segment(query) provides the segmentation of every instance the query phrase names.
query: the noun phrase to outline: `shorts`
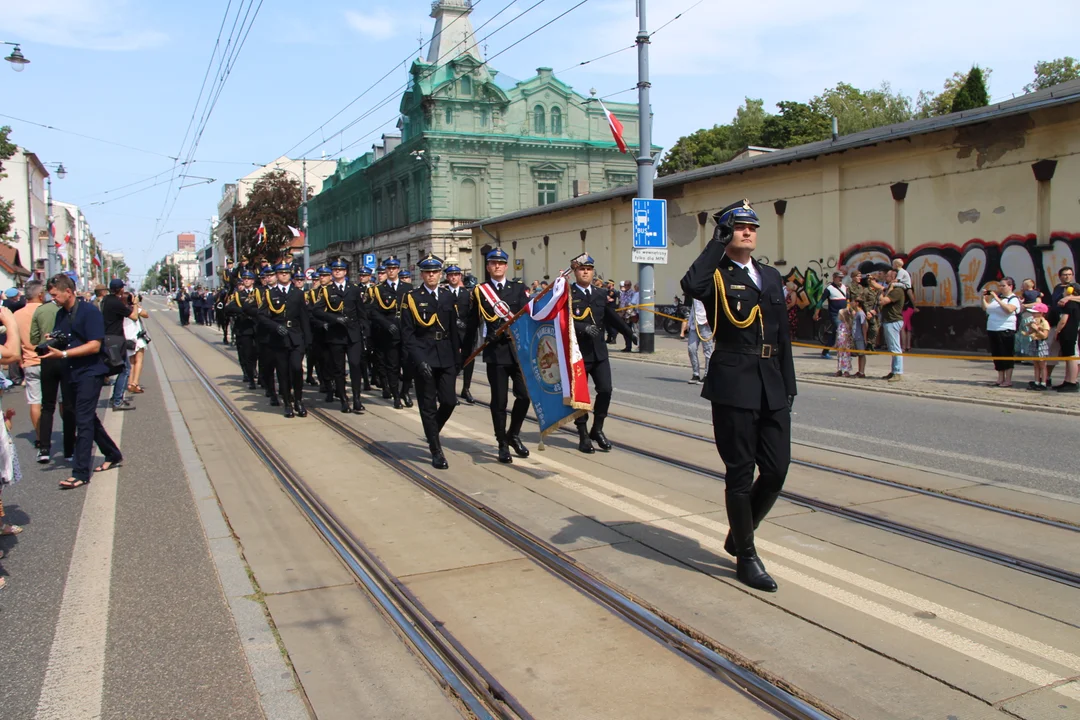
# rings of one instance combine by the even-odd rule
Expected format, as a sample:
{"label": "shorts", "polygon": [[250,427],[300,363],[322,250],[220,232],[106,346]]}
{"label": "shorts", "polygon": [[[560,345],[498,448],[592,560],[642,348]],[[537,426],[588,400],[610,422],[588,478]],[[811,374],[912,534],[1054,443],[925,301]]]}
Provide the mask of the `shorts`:
{"label": "shorts", "polygon": [[908,308],[903,310],[902,314],[903,322],[903,329],[907,331],[912,331],[912,319],[915,312],[915,308]]}
{"label": "shorts", "polygon": [[42,402],[41,365],[36,365],[23,368],[24,376],[24,386],[27,403],[31,405],[40,405]]}

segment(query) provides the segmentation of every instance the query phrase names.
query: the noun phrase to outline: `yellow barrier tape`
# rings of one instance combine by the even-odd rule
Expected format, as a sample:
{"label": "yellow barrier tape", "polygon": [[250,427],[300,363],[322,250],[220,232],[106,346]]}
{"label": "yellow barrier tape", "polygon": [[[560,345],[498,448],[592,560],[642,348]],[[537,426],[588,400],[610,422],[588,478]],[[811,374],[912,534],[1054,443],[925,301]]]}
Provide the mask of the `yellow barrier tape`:
{"label": "yellow barrier tape", "polygon": [[[897,353],[890,351],[870,350],[840,349],[834,347],[796,341],[792,341],[792,346],[813,349],[841,352],[846,351],[853,355],[870,355],[903,356],[911,358],[943,359],[973,361],[1054,362],[1079,361],[1078,357],[991,356],[979,355],[965,355],[918,353]],[[658,311],[647,309],[643,311],[685,323],[686,319],[669,315]],[[655,303],[649,303],[617,308],[621,311],[626,310],[652,307]]]}

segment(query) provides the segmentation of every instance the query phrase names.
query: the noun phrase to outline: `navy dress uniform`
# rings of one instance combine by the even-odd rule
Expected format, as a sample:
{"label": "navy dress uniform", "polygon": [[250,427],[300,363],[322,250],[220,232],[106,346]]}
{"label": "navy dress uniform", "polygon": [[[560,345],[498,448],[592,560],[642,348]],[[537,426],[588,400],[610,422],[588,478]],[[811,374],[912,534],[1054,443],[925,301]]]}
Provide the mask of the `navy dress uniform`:
{"label": "navy dress uniform", "polygon": [[358,273],[358,301],[363,311],[360,320],[363,346],[358,367],[360,376],[353,381],[361,383],[363,391],[372,391],[371,382],[375,361],[371,339],[371,323],[369,314],[371,301],[371,292],[373,269],[365,265]]}
{"label": "navy dress uniform", "polygon": [[177,293],[174,298],[178,310],[181,326],[187,326],[190,320],[191,306],[191,300],[190,296],[182,287]]}
{"label": "navy dress uniform", "polygon": [[[371,317],[375,334],[374,340],[378,351],[383,381],[382,395],[384,399],[393,398],[395,409],[413,405],[411,399],[407,397],[408,387],[406,377],[402,372],[400,322],[402,302],[406,293],[413,288],[399,279],[395,281],[388,279],[373,288],[372,294]],[[391,256],[383,262],[387,268],[400,268],[400,263],[397,258]]]}
{"label": "navy dress uniform", "polygon": [[[307,385],[319,386],[319,391],[327,396],[328,402],[333,400],[333,387],[330,380],[331,373],[327,356],[326,341],[326,323],[321,321],[312,313],[311,325],[312,331],[312,341],[307,352]],[[305,294],[305,300],[309,309],[313,309],[321,288],[328,280],[331,274],[329,266],[324,266],[316,268],[316,279],[312,286]]]}
{"label": "navy dress uniform", "polygon": [[[498,445],[498,461],[504,463],[511,463],[510,447],[521,457],[528,457],[529,452],[520,439],[520,431],[530,406],[525,380],[513,348],[509,331],[496,337],[496,332],[506,321],[500,317],[479,284],[472,292],[471,309],[467,324],[466,337],[474,337],[483,324],[489,341],[483,352],[491,394],[490,409],[495,437]],[[501,280],[490,279],[483,284],[490,286],[499,303],[511,316],[525,307],[529,299],[524,284],[505,278]],[[486,255],[486,263],[507,264],[508,253],[497,247]],[[507,429],[507,414],[508,394],[511,384],[515,400],[511,411],[509,427]]]}
{"label": "navy dress uniform", "polygon": [[255,295],[256,289],[250,287],[246,281],[255,281],[255,275],[251,271],[245,270],[240,277],[241,286],[234,290],[227,298],[224,311],[233,324],[233,334],[244,379],[250,389],[256,389],[256,371],[257,359],[255,340],[257,308]]}
{"label": "navy dress uniform", "polygon": [[[425,283],[406,294],[402,316],[401,329],[403,352],[414,373],[420,415],[435,469],[446,469],[448,465],[441,447],[440,432],[456,407],[455,380],[461,360],[460,337],[455,296],[447,288],[430,287]],[[442,271],[442,260],[430,254],[417,265],[421,271]]]}
{"label": "navy dress uniform", "polygon": [[[775,591],[777,586],[757,557],[753,533],[775,503],[783,486],[790,462],[790,406],[797,391],[781,273],[746,256],[746,264],[734,261],[725,253],[736,235],[736,248],[752,250],[760,220],[746,200],[729,206],[714,216],[718,225],[713,238],[682,279],[683,291],[704,304],[710,327],[714,329],[714,349],[701,395],[711,402],[715,443],[726,468],[726,502],[730,531],[724,549],[736,557],[738,580],[758,590]],[[754,483],[755,464],[760,474]]]}
{"label": "navy dress uniform", "polygon": [[[476,336],[475,331],[470,337],[467,331],[467,319],[470,315],[472,307],[472,294],[460,283],[463,272],[459,266],[451,265],[445,268],[445,274],[450,282],[448,290],[454,298],[458,318],[457,322],[460,335],[461,349],[466,358],[475,348]],[[463,377],[459,397],[470,405],[475,402],[470,390],[475,363],[471,363],[463,369]]]}
{"label": "navy dress uniform", "polygon": [[[346,279],[335,280],[316,289],[312,311],[315,318],[326,325],[325,338],[328,366],[333,381],[335,394],[340,400],[342,413],[363,412],[365,408],[360,398],[359,364],[362,357],[363,345],[361,318],[364,309],[360,299],[362,294],[359,288]],[[348,363],[353,385],[353,403],[350,409],[345,382],[346,363]],[[331,263],[330,270],[347,270],[349,265],[340,259]]]}
{"label": "navy dress uniform", "polygon": [[269,341],[271,329],[259,320],[265,304],[267,295],[276,277],[272,266],[266,265],[260,271],[260,279],[261,285],[255,290],[256,304],[256,325],[255,340],[257,349],[258,375],[259,384],[264,388],[266,397],[270,398],[270,405],[275,406],[280,406],[275,379],[276,367]]}
{"label": "navy dress uniform", "polygon": [[[285,402],[285,417],[306,416],[307,412],[302,402],[303,386],[303,360],[306,349],[311,340],[311,333],[308,310],[303,297],[303,291],[288,284],[276,285],[266,290],[259,319],[270,332],[268,342],[271,349],[282,396]],[[293,267],[283,262],[275,267],[276,273],[292,273]]]}
{"label": "navy dress uniform", "polygon": [[[595,393],[592,430],[588,430],[588,412],[574,420],[579,437],[579,452],[594,453],[593,440],[604,451],[609,451],[612,446],[606,437],[603,430],[612,395],[612,379],[605,333],[606,327],[611,326],[624,335],[631,330],[623,318],[619,316],[605,289],[601,287],[593,287],[589,276],[584,285],[575,283],[570,287],[572,317],[579,347],[587,374],[593,379]],[[591,271],[594,266],[593,258],[588,256],[575,267]]]}

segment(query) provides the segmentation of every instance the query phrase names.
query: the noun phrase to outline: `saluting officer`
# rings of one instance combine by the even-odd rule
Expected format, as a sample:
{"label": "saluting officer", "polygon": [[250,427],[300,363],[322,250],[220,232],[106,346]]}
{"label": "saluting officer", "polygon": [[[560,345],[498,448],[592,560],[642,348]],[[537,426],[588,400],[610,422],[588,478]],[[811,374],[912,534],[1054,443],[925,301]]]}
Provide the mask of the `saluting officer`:
{"label": "saluting officer", "polygon": [[[470,315],[472,304],[472,296],[463,285],[463,271],[458,265],[451,265],[444,269],[449,288],[449,292],[453,295],[458,316],[457,324],[461,336],[460,341],[463,354],[466,358],[475,348],[475,333],[470,337],[467,332],[467,319]],[[469,404],[474,404],[474,399],[471,394],[470,389],[475,363],[470,363],[463,370],[463,379],[459,397]]]}
{"label": "saluting officer", "polygon": [[303,298],[303,291],[292,286],[293,267],[286,261],[276,265],[277,284],[269,289],[265,294],[260,320],[271,332],[268,342],[271,348],[282,395],[285,402],[285,417],[291,418],[295,415],[304,417],[308,414],[302,402],[303,386],[303,361],[305,350],[311,339],[311,334],[308,311]]}
{"label": "saluting officer", "polygon": [[[336,394],[341,402],[341,413],[363,412],[365,408],[360,398],[359,364],[363,348],[361,317],[363,310],[360,288],[348,280],[348,264],[339,258],[331,264],[332,281],[319,289],[313,307],[314,316],[327,324],[326,338],[329,366]],[[345,383],[345,368],[348,361],[353,387],[353,406],[349,406]]]}
{"label": "saluting officer", "polygon": [[411,287],[399,280],[400,262],[397,258],[392,256],[384,261],[387,274],[387,279],[373,289],[372,296],[371,317],[376,334],[374,339],[378,350],[384,385],[382,391],[383,399],[393,398],[395,409],[413,406],[412,400],[408,393],[407,372],[403,377],[401,357],[400,319],[402,300]]}
{"label": "saluting officer", "polygon": [[255,276],[251,271],[245,270],[240,277],[240,286],[229,295],[224,311],[233,324],[234,339],[236,343],[238,359],[242,369],[244,381],[248,383],[248,389],[256,389],[256,369],[257,359],[254,339],[256,328],[257,309],[254,286]]}
{"label": "saluting officer", "polygon": [[603,432],[612,394],[612,379],[605,334],[606,327],[611,326],[621,333],[629,333],[630,329],[624,319],[618,315],[614,303],[610,302],[606,291],[601,287],[593,287],[594,261],[589,255],[574,267],[575,283],[570,289],[572,314],[579,347],[587,374],[592,377],[595,391],[592,429],[588,430],[588,413],[578,417],[575,422],[579,437],[579,451],[589,454],[594,452],[592,440],[605,452],[610,450],[612,446]]}
{"label": "saluting officer", "polygon": [[438,288],[443,266],[441,259],[430,254],[418,264],[423,284],[406,295],[402,316],[401,330],[403,351],[409,364],[414,368],[420,416],[432,456],[432,465],[437,469],[446,469],[448,464],[441,447],[440,432],[456,407],[455,378],[461,361],[456,299],[449,290]]}
{"label": "saluting officer", "polygon": [[272,329],[257,319],[263,311],[270,288],[276,283],[276,273],[270,264],[262,266],[260,273],[261,286],[255,290],[256,302],[256,326],[255,339],[257,347],[258,373],[259,384],[265,389],[265,396],[270,398],[270,406],[279,406],[280,402],[277,393],[277,386],[280,382],[275,383],[276,366],[269,340]]}
{"label": "saluting officer", "polygon": [[[686,294],[703,302],[713,334],[714,348],[701,396],[711,401],[715,443],[726,468],[726,507],[730,530],[724,549],[737,558],[737,579],[755,589],[772,592],[778,588],[757,556],[753,533],[778,498],[790,464],[790,409],[797,390],[780,272],[753,259],[760,219],[746,200],[728,206],[714,216],[717,226],[712,240],[686,273],[681,284]],[[752,482],[755,464],[760,472],[756,482]]]}
{"label": "saluting officer", "polygon": [[[496,337],[496,331],[514,314],[526,306],[528,299],[524,284],[506,278],[508,254],[499,247],[486,254],[486,266],[490,280],[477,286],[472,293],[471,307],[465,337],[475,336],[482,322],[485,326],[489,343],[483,352],[491,394],[490,408],[495,436],[498,446],[498,461],[504,463],[511,463],[510,447],[521,457],[529,457],[529,452],[520,439],[520,430],[530,405],[524,378],[513,349],[509,331]],[[507,429],[507,415],[508,393],[511,381],[515,400],[511,412],[509,429]],[[463,353],[463,359],[469,355]]]}

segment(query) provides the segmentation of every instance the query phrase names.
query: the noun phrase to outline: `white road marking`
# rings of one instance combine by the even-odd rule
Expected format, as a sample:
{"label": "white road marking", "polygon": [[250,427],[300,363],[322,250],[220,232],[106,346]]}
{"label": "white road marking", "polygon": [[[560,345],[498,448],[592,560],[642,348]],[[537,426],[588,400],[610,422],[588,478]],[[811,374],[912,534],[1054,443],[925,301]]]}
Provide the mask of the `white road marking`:
{"label": "white road marking", "polygon": [[[1066,678],[959,635],[812,577],[780,563],[770,561],[769,569],[771,573],[819,595],[1020,678],[1040,687],[1062,682]],[[1080,669],[1080,657],[1054,647],[838,567],[769,541],[757,539],[758,550],[794,561],[816,571],[899,603],[921,610],[926,609],[960,626],[1008,644],[1042,659],[1072,669]],[[697,524],[721,536],[727,535],[726,525],[609,481],[601,479],[547,457],[533,455],[530,459],[560,473],[547,479],[640,520],[694,540],[711,549],[723,552],[723,540],[688,528],[674,520],[663,519],[626,501],[631,499],[681,521]],[[448,426],[480,443],[486,436],[451,420]],[[1080,700],[1080,687],[1074,682],[1054,688],[1055,692]],[[568,479],[565,475],[572,476],[620,496],[616,498]],[[419,424],[419,417],[410,414],[403,416]]]}
{"label": "white road marking", "polygon": [[[104,686],[104,674],[109,608],[118,477],[118,470],[93,475],[91,483],[83,488],[64,492],[86,492],[86,496],[72,554],[58,619],[34,720],[89,720],[101,717]],[[124,413],[107,412],[103,425],[116,443],[120,447]]]}

